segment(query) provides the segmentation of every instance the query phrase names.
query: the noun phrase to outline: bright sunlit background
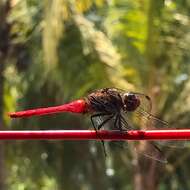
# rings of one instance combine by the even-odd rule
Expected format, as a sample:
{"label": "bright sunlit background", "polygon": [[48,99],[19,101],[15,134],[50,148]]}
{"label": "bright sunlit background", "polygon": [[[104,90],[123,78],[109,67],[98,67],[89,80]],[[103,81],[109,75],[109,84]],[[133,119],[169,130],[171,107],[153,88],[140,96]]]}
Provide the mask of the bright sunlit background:
{"label": "bright sunlit background", "polygon": [[[170,127],[179,128],[190,128],[190,122],[190,0],[184,0],[79,0],[46,0],[42,1],[36,0],[5,0],[0,2],[0,130],[71,129],[88,129],[92,128],[89,117],[84,115],[77,115],[68,113],[23,119],[10,120],[6,113],[10,111],[47,106],[59,105],[85,96],[91,91],[104,87],[113,87],[140,92],[147,94],[152,98],[153,106],[153,114],[171,123]],[[165,190],[190,189],[190,148],[180,149],[162,148],[168,158],[168,164],[162,164],[153,160],[141,157],[135,153],[133,147],[123,150],[111,147],[108,157],[105,157],[100,143],[92,141],[74,142],[52,141],[7,141],[0,144],[0,190],[7,190],[99,190]]]}

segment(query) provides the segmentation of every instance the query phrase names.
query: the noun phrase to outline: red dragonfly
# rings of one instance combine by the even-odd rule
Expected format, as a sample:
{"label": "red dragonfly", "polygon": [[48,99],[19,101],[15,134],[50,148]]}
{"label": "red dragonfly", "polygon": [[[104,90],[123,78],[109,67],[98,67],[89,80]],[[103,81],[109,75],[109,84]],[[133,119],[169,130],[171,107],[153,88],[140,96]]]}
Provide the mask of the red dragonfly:
{"label": "red dragonfly", "polygon": [[[146,128],[150,129],[161,128],[168,128],[168,123],[157,118],[151,114],[151,100],[149,96],[140,93],[130,92],[126,92],[122,90],[115,88],[102,88],[104,89],[97,90],[91,93],[86,97],[82,99],[66,104],[59,106],[35,109],[17,112],[12,112],[8,115],[13,118],[24,117],[28,117],[36,115],[43,115],[56,113],[61,112],[86,113],[91,114],[91,121],[93,126],[96,131],[100,130],[106,127],[109,128],[107,129],[124,131],[138,129]],[[146,150],[141,150],[141,153],[149,157],[162,162],[166,162],[165,157],[158,147],[152,142],[148,142]],[[102,139],[103,146],[104,148],[104,142]]]}

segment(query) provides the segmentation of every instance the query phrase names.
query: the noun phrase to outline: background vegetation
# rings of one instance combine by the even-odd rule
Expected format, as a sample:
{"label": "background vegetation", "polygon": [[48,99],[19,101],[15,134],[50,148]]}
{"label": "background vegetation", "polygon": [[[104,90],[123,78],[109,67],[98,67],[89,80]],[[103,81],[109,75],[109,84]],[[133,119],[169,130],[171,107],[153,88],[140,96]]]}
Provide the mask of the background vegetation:
{"label": "background vegetation", "polygon": [[[186,0],[179,1],[175,0],[95,0],[91,1],[87,0],[46,0],[42,1],[34,0],[5,0],[0,2],[0,130],[67,129],[89,129],[91,125],[88,117],[69,114],[62,114],[25,119],[11,120],[7,117],[6,112],[42,106],[50,106],[62,104],[84,96],[94,89],[111,86],[145,93],[152,97],[154,114],[170,122],[173,128],[189,128],[190,116],[190,80],[189,76],[190,68],[190,1]],[[21,190],[26,189],[30,190],[37,189],[45,190],[98,189],[128,189],[143,190],[190,189],[190,165],[188,161],[190,154],[190,149],[174,149],[164,148],[169,161],[165,166],[149,159],[139,158],[130,147],[127,151],[112,150],[109,156],[105,158],[100,144],[95,142],[31,141],[11,141],[0,143],[0,189]]]}

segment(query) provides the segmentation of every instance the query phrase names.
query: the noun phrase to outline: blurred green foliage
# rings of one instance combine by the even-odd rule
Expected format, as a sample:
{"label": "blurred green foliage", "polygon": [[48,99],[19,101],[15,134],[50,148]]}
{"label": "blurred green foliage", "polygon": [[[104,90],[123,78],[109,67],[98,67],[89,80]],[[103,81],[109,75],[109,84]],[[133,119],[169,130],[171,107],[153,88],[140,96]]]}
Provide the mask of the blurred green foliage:
{"label": "blurred green foliage", "polygon": [[[67,0],[41,1],[33,0],[19,1],[11,1],[11,9],[5,21],[10,24],[10,39],[9,52],[6,57],[6,63],[4,71],[4,120],[6,129],[20,129],[24,130],[31,129],[88,129],[91,125],[88,117],[68,114],[61,114],[49,116],[15,120],[11,121],[6,115],[8,111],[47,106],[59,105],[85,96],[89,92],[102,87],[113,87],[142,92],[151,96],[153,103],[153,113],[171,123],[171,127],[178,128],[189,128],[190,116],[190,100],[189,96],[190,86],[189,74],[190,70],[190,56],[189,52],[190,46],[190,2],[186,0],[181,1],[161,0],[156,1],[152,0],[113,0],[109,1],[101,0],[87,0],[75,1]],[[136,179],[140,174],[143,180],[140,184],[142,189],[173,189],[189,189],[190,166],[187,159],[190,155],[189,149],[181,150],[164,148],[169,158],[169,164],[162,166],[150,160],[139,162],[131,147],[125,152],[111,149],[109,156],[105,158],[100,145],[95,142],[89,142],[21,141],[19,142],[6,142],[6,169],[8,189],[13,190],[36,189],[49,190],[55,189],[59,190],[66,189],[139,189]],[[147,186],[148,182],[154,186]]]}

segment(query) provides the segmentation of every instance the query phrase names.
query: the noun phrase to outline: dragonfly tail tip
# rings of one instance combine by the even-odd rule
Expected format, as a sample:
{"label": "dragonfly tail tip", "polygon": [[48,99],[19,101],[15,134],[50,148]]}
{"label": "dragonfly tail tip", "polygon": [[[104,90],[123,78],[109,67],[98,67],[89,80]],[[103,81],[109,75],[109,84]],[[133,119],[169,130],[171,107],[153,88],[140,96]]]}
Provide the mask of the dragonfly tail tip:
{"label": "dragonfly tail tip", "polygon": [[16,118],[17,116],[15,112],[9,112],[7,115],[11,118]]}

